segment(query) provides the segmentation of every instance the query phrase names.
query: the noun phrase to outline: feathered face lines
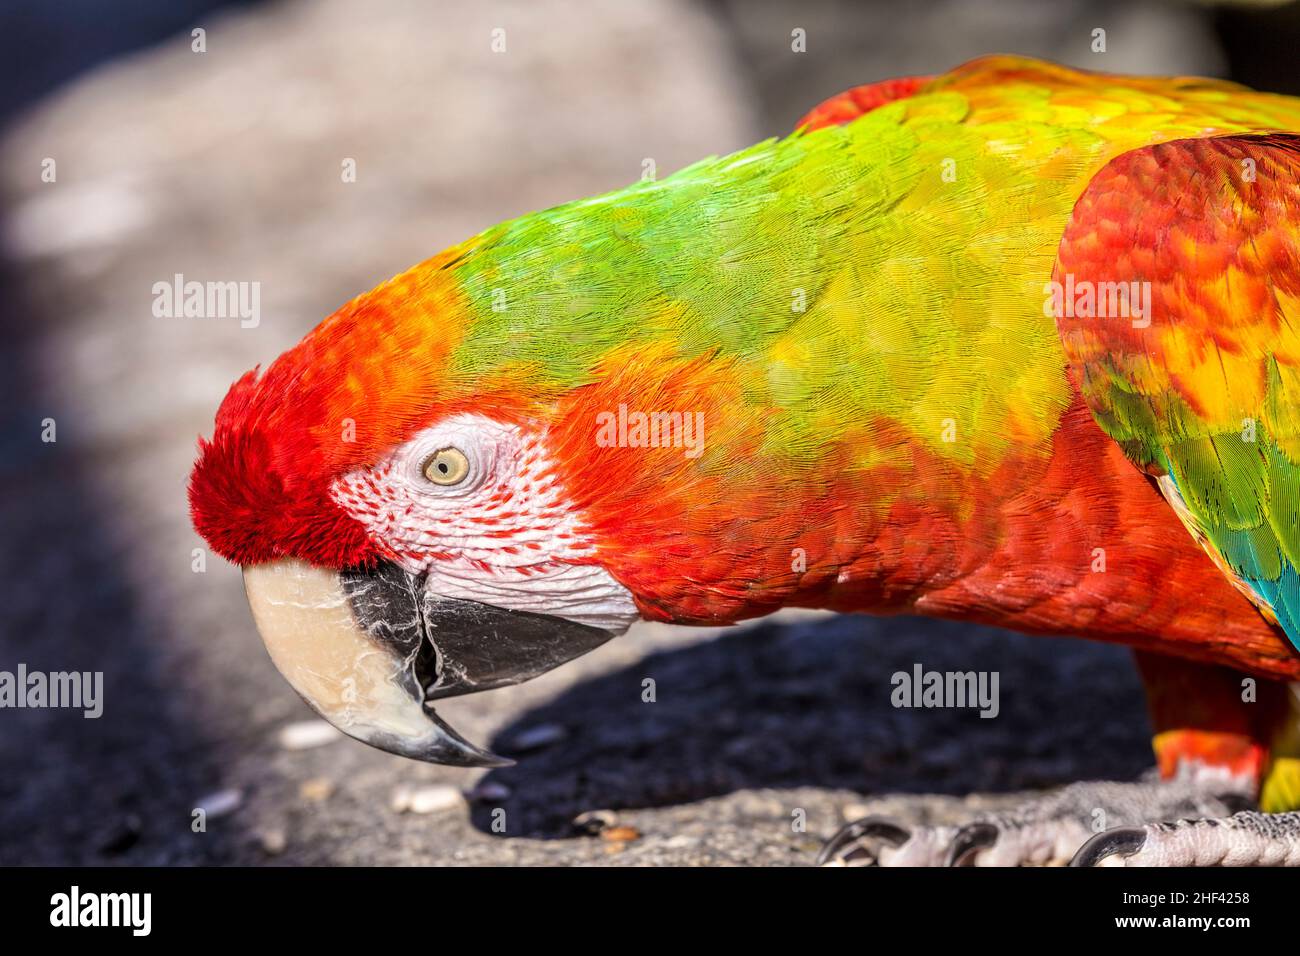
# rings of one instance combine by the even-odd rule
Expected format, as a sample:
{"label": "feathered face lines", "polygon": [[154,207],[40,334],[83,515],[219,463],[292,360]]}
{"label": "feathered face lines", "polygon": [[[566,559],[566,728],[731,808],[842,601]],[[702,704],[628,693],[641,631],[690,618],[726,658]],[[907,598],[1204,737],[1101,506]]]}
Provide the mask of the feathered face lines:
{"label": "feathered face lines", "polygon": [[566,497],[546,443],[545,429],[536,421],[518,424],[463,412],[426,427],[371,468],[356,469],[335,480],[330,495],[408,573],[426,576],[427,586],[442,596],[492,602],[496,606],[525,611],[562,610],[568,619],[611,629],[624,627],[635,614],[628,595],[590,559],[596,553],[588,530]]}
{"label": "feathered face lines", "polygon": [[[436,558],[456,555],[518,567],[535,562],[545,540],[574,541],[572,514],[564,504],[537,425],[517,425],[474,414],[457,414],[418,432],[372,468],[354,470],[335,480],[330,491],[336,501],[386,543],[393,555],[411,571],[427,570]],[[464,475],[451,484],[435,483],[437,464],[430,465],[439,452],[450,448],[464,457]],[[569,545],[567,554],[577,557],[591,549]]]}

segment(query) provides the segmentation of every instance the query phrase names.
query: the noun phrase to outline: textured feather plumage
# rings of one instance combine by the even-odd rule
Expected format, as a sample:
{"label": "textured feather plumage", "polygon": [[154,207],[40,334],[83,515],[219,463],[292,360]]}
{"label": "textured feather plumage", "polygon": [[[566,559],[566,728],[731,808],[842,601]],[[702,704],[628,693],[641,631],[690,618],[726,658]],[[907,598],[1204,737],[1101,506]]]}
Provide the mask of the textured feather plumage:
{"label": "textured feather plumage", "polygon": [[1062,333],[1085,396],[1107,434],[1119,441],[1135,464],[1160,477],[1162,490],[1191,530],[1226,571],[1300,647],[1300,389],[1300,136],[1276,134],[1179,140],[1128,153],[1100,171],[1081,198],[1062,242],[1058,272],[1113,281],[1149,283],[1153,291],[1150,322],[1142,328],[1119,320],[1063,320]]}
{"label": "textured feather plumage", "polygon": [[[191,484],[196,523],[217,550],[240,562],[293,554],[326,564],[366,562],[385,553],[328,503],[328,484],[347,470],[367,467],[422,425],[464,410],[543,426],[567,496],[597,541],[594,557],[634,594],[644,615],[668,620],[726,622],[792,604],[887,612],[916,610],[1039,631],[1078,633],[1283,676],[1300,676],[1300,659],[1224,578],[1143,477],[1101,431],[1070,376],[1065,348],[1042,297],[1078,199],[1113,159],[1151,145],[1214,135],[1300,128],[1300,102],[1208,80],[1109,78],[1013,57],[979,60],[940,77],[899,81],[847,94],[814,111],[796,134],[694,165],[670,177],[532,214],[496,226],[346,305],[259,377],[242,379],[224,405]],[[698,459],[672,449],[597,447],[592,440],[596,416],[620,407],[703,413],[707,440]]]}

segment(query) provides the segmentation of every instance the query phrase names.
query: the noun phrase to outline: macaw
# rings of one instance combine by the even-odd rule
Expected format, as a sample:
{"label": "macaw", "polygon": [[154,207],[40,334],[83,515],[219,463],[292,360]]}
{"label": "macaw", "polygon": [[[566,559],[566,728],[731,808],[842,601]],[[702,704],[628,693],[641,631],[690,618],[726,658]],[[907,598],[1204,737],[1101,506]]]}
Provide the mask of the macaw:
{"label": "macaw", "polygon": [[524,681],[599,646],[638,619],[719,626],[790,607],[931,615],[1132,645],[1148,688],[1160,780],[1075,784],[1010,814],[912,831],[880,818],[854,822],[828,844],[823,858],[844,863],[1300,863],[1300,340],[1300,101],[1211,79],[1104,76],[1019,57],[993,55],[938,74],[855,87],[814,109],[792,134],[655,179],[497,224],[345,304],[273,363],[234,382],[200,451],[188,486],[194,526],[214,551],[242,567],[252,613],[275,665],[314,709],[349,735],[398,755],[469,767],[503,763],[444,724],[431,705],[437,699]]}

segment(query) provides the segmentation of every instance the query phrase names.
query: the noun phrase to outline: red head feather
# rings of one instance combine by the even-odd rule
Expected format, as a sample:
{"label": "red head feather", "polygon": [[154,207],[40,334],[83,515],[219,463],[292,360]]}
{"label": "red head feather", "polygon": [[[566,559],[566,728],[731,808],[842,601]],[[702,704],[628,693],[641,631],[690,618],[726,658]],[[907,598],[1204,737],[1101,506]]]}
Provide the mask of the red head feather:
{"label": "red head feather", "polygon": [[361,525],[330,499],[330,483],[346,470],[371,463],[426,421],[441,399],[446,355],[459,339],[463,309],[454,285],[441,269],[454,254],[448,251],[343,306],[259,376],[255,368],[232,385],[218,412],[212,440],[199,439],[200,453],[188,486],[194,526],[216,552],[234,563],[249,564],[290,556],[333,567],[368,563],[381,556]]}

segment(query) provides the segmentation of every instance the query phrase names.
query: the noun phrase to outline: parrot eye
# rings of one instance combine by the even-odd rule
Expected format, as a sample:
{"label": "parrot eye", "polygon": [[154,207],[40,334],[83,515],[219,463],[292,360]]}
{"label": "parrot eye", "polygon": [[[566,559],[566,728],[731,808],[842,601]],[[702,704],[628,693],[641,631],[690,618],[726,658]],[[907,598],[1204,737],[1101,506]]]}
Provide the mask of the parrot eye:
{"label": "parrot eye", "polygon": [[423,473],[430,482],[442,486],[450,486],[458,484],[464,480],[469,470],[469,461],[464,453],[453,447],[446,447],[435,452],[428,458],[423,467]]}

